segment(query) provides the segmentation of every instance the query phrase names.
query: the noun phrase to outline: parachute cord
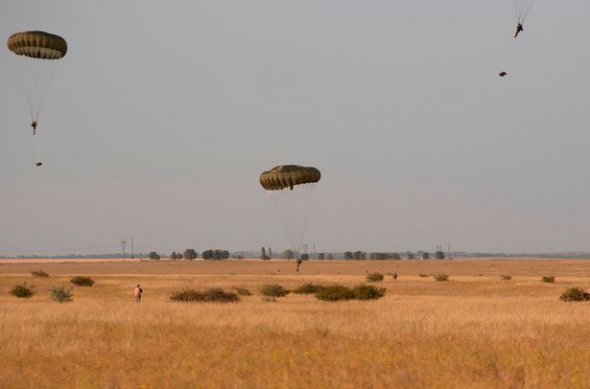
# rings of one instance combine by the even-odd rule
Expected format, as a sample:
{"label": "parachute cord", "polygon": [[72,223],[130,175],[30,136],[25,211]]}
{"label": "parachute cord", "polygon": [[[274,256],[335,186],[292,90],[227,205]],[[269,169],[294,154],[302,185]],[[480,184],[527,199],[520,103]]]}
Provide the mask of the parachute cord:
{"label": "parachute cord", "polygon": [[41,161],[40,157],[39,146],[38,142],[37,135],[33,135],[34,142],[34,146],[35,158],[36,158],[35,163],[40,163]]}
{"label": "parachute cord", "polygon": [[38,93],[39,99],[38,104],[35,121],[36,121],[44,107],[50,89],[52,84],[55,77],[59,63],[46,63],[38,66],[45,66],[44,73],[48,73],[46,83],[45,85],[38,85],[39,87]]}

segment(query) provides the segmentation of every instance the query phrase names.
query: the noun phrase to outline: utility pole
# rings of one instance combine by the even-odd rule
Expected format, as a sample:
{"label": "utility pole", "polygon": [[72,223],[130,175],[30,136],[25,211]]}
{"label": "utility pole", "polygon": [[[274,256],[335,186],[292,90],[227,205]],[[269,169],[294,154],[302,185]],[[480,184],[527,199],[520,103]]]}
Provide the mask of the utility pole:
{"label": "utility pole", "polygon": [[449,241],[448,243],[448,259],[452,259],[451,254],[451,245]]}
{"label": "utility pole", "polygon": [[134,238],[132,235],[131,240],[131,258],[134,258]]}
{"label": "utility pole", "polygon": [[126,248],[127,242],[126,240],[122,240],[121,242],[122,254],[124,258],[126,254]]}

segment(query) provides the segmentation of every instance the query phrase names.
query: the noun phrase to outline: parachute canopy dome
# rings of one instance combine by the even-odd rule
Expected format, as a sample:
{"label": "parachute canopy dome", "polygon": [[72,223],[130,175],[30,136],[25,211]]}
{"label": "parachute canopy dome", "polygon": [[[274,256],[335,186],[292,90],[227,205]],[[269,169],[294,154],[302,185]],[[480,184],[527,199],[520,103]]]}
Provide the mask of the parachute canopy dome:
{"label": "parachute canopy dome", "polygon": [[319,181],[321,177],[321,173],[317,168],[294,165],[279,165],[268,171],[261,173],[260,178],[260,183],[265,190],[273,191],[274,190],[282,190],[289,187],[292,191],[294,186],[304,184],[315,183]]}
{"label": "parachute canopy dome", "polygon": [[28,31],[14,34],[9,37],[7,44],[9,50],[17,55],[40,59],[51,60],[55,60],[63,58],[67,52],[67,43],[63,37],[41,31]]}

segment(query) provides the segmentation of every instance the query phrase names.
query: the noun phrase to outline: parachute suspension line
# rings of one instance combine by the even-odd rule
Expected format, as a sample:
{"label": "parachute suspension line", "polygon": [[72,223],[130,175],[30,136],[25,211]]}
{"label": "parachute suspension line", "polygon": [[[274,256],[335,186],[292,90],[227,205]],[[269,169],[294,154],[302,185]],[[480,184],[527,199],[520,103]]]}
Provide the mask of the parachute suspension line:
{"label": "parachute suspension line", "polygon": [[517,24],[521,23],[521,17],[518,6],[518,0],[513,0],[514,9],[515,13],[516,21]]}
{"label": "parachute suspension line", "polygon": [[503,71],[508,73],[509,75],[512,68],[520,42],[521,41],[517,39],[513,39],[512,47],[505,61],[505,67],[504,65]]}
{"label": "parachute suspension line", "polygon": [[522,16],[522,22],[524,22],[533,6],[536,1],[537,0],[529,0],[529,1],[526,8],[525,8],[524,12]]}
{"label": "parachute suspension line", "polygon": [[305,237],[306,228],[311,206],[315,185],[315,183],[297,185],[292,191],[289,187],[281,190],[266,191],[272,200],[288,240],[291,249],[298,252],[302,253],[303,241]]}
{"label": "parachute suspension line", "polygon": [[35,162],[37,166],[41,166],[42,162],[41,163],[39,148],[38,139],[36,135],[33,136],[34,142],[35,161]]}
{"label": "parachute suspension line", "polygon": [[42,77],[45,81],[46,84],[38,83],[39,87],[38,94],[39,98],[36,115],[35,122],[37,120],[46,103],[49,92],[59,65],[59,61],[54,61],[46,60],[41,62],[38,66],[42,69]]}
{"label": "parachute suspension line", "polygon": [[29,111],[31,123],[38,122],[39,117],[42,110],[47,99],[51,85],[55,75],[59,61],[49,60],[43,60],[21,56],[24,65],[20,67],[21,80]]}

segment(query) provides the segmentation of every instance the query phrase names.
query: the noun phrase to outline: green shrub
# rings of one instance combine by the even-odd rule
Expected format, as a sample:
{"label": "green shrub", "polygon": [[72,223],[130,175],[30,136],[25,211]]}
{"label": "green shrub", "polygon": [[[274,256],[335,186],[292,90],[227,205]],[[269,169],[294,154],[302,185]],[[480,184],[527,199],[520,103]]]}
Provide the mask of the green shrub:
{"label": "green shrub", "polygon": [[436,281],[448,281],[449,277],[447,274],[443,273],[436,273],[438,274],[434,274],[433,276]]}
{"label": "green shrub", "polygon": [[69,302],[73,301],[73,294],[71,290],[72,289],[67,289],[63,286],[58,286],[60,287],[54,287],[50,288],[50,295],[53,300],[58,302],[61,303]]}
{"label": "green shrub", "polygon": [[430,277],[430,275],[422,273],[420,273],[419,276],[421,278],[426,278]]}
{"label": "green shrub", "polygon": [[371,273],[367,274],[366,279],[369,282],[378,282],[383,281],[384,277],[384,275],[380,273],[376,272],[375,273]]}
{"label": "green shrub", "polygon": [[361,284],[352,288],[353,295],[355,300],[373,300],[378,299],[384,296],[386,291],[385,288],[378,288],[371,285]]}
{"label": "green shrub", "polygon": [[76,276],[71,279],[70,282],[75,285],[80,286],[87,287],[91,287],[93,286],[95,282],[91,277],[85,276]]}
{"label": "green shrub", "polygon": [[541,279],[542,282],[547,283],[554,283],[555,281],[555,276],[543,276]]}
{"label": "green shrub", "polygon": [[334,301],[351,300],[355,298],[354,292],[350,288],[340,285],[333,285],[324,287],[321,291],[316,294],[316,296],[319,300],[326,301]]}
{"label": "green shrub", "polygon": [[16,297],[21,298],[28,298],[32,297],[35,293],[32,289],[32,287],[28,287],[25,283],[14,286],[9,293]]}
{"label": "green shrub", "polygon": [[512,276],[510,275],[501,275],[500,277],[504,280],[511,280],[512,278]]}
{"label": "green shrub", "polygon": [[590,299],[590,293],[586,293],[585,289],[579,288],[570,288],[563,292],[560,297],[560,300],[569,302],[574,301],[589,301]]}
{"label": "green shrub", "polygon": [[261,291],[262,295],[268,297],[283,297],[289,294],[291,292],[290,291],[277,284],[269,284],[262,286]]}
{"label": "green shrub", "polygon": [[38,271],[32,271],[31,273],[33,277],[37,277],[44,278],[49,277],[49,274],[47,272],[40,270]]}
{"label": "green shrub", "polygon": [[325,288],[325,286],[310,283],[306,283],[293,290],[293,293],[302,294],[315,294],[319,292]]}
{"label": "green shrub", "polygon": [[238,295],[247,296],[249,296],[253,294],[247,288],[239,287],[235,287],[235,289]]}
{"label": "green shrub", "polygon": [[170,298],[172,301],[187,302],[210,302],[229,303],[238,302],[239,298],[237,294],[230,292],[225,292],[219,288],[212,288],[203,292],[192,289],[185,289],[181,291],[171,293]]}

